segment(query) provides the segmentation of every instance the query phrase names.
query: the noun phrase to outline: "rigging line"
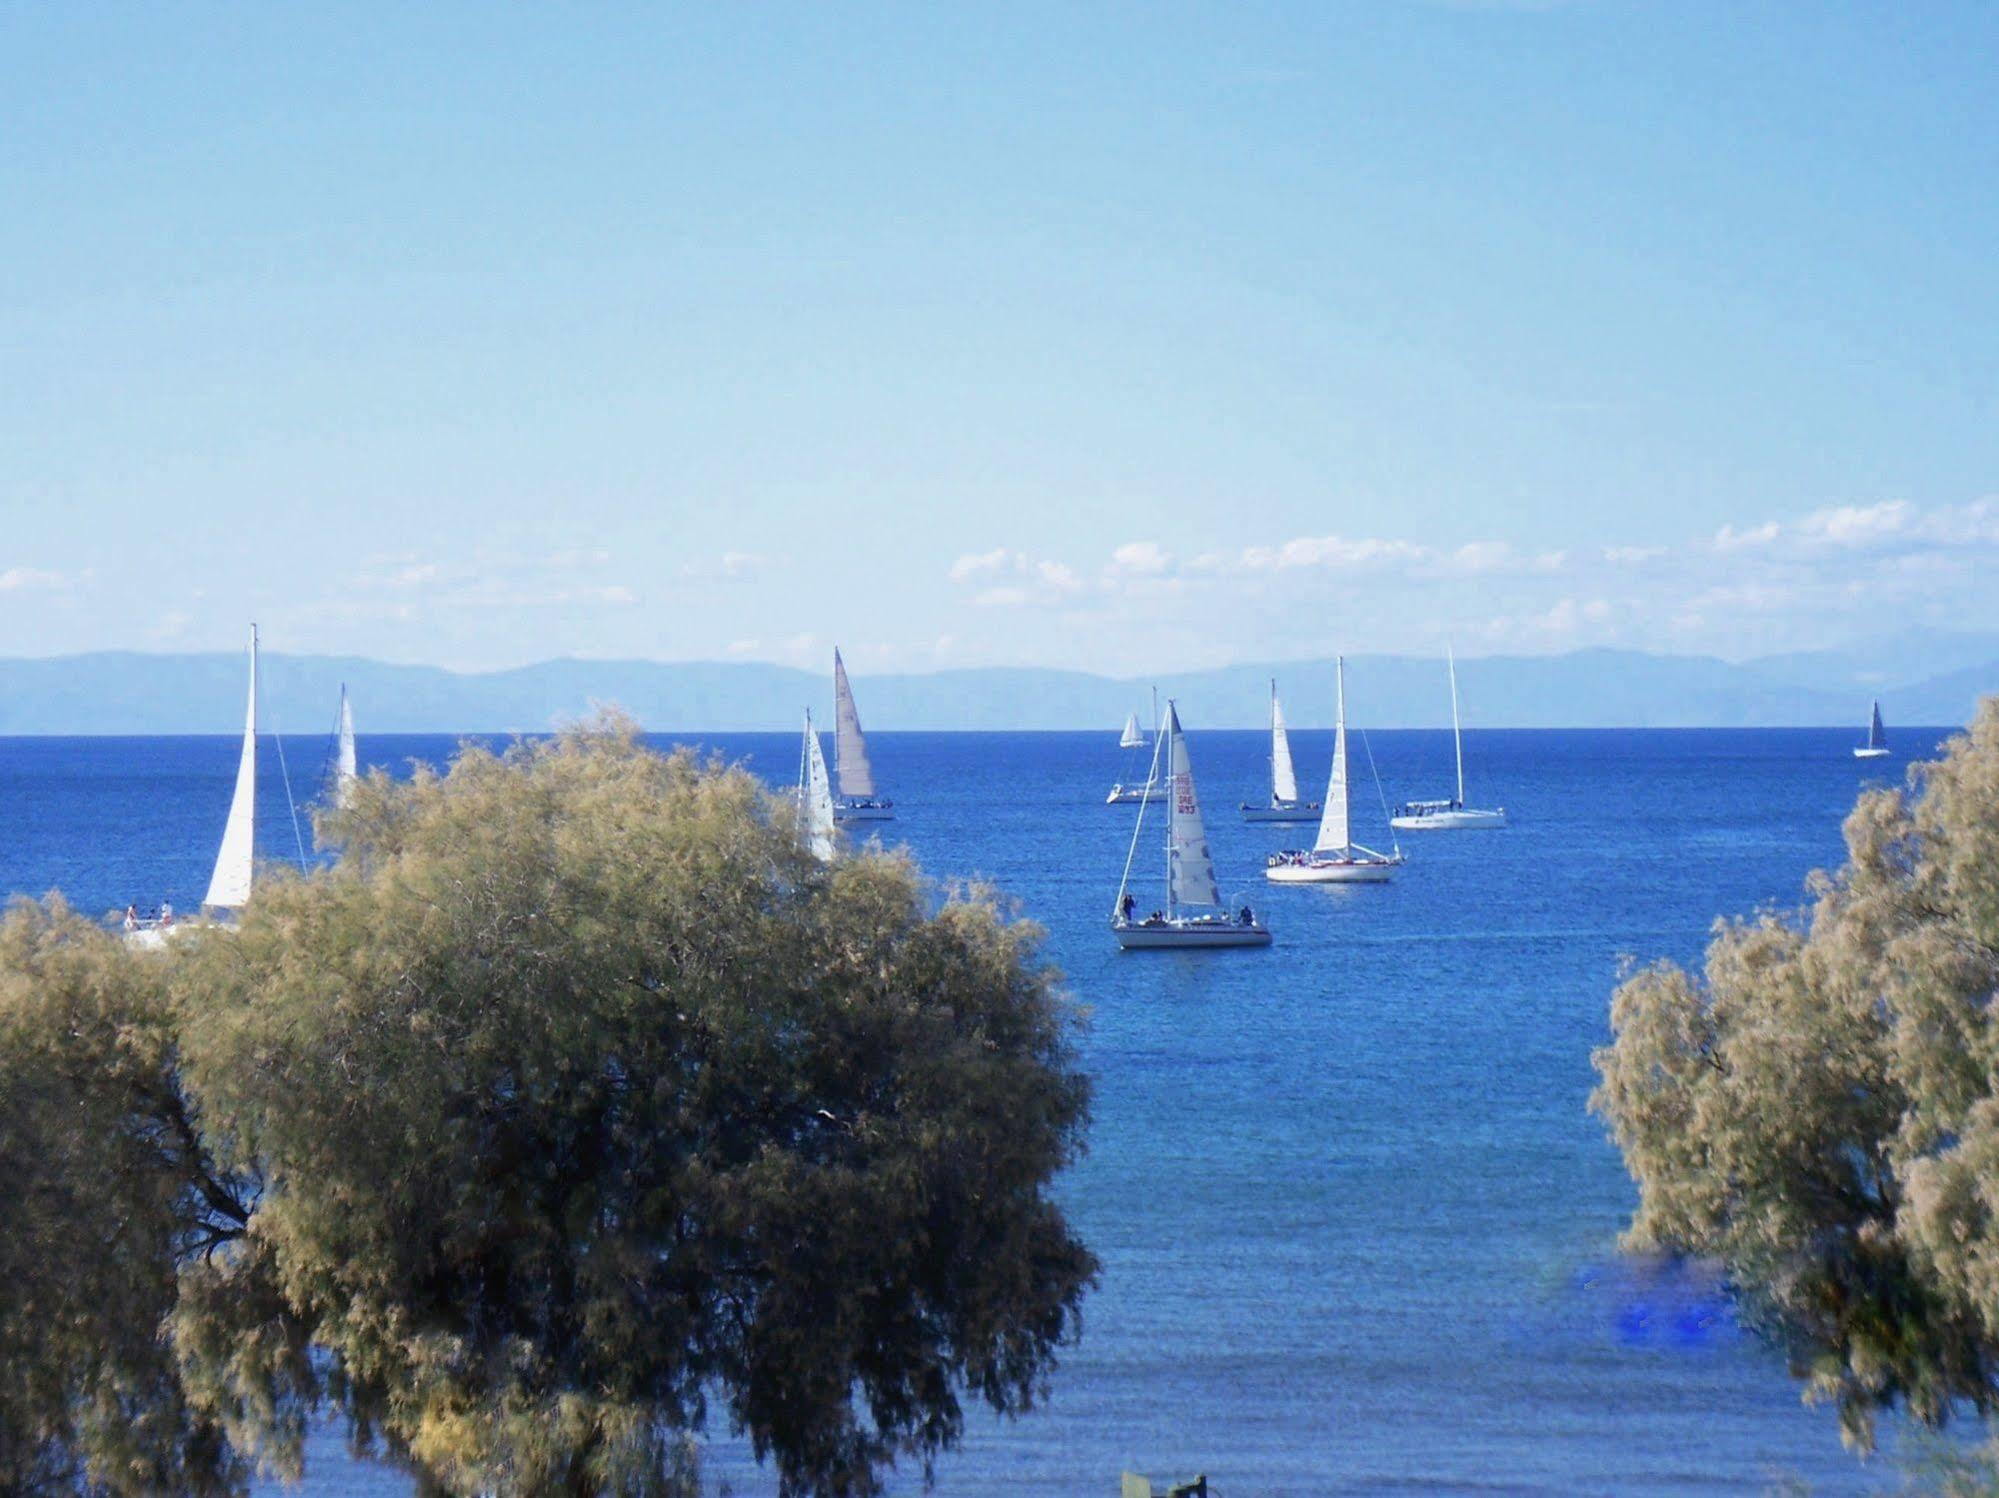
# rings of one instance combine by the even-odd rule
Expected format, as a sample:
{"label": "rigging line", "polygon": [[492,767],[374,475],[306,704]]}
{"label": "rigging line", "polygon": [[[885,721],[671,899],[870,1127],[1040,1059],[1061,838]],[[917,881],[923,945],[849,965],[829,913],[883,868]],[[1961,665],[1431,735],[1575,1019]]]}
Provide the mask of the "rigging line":
{"label": "rigging line", "polygon": [[303,845],[302,836],[283,746],[282,735],[273,728],[272,736],[276,744],[280,761],[281,777],[284,781],[301,871],[310,872]]}
{"label": "rigging line", "polygon": [[1152,758],[1144,789],[1141,794],[1140,807],[1120,885],[1114,914],[1122,915],[1122,902],[1129,885],[1131,871],[1142,834],[1145,814],[1156,781],[1163,734],[1155,732]]}
{"label": "rigging line", "polygon": [[1383,787],[1375,762],[1366,730],[1363,728],[1359,730],[1370,765],[1370,771],[1376,786],[1378,799],[1384,817],[1384,821],[1391,829],[1391,847],[1399,855],[1399,839],[1395,838],[1393,831],[1393,820],[1390,814]]}

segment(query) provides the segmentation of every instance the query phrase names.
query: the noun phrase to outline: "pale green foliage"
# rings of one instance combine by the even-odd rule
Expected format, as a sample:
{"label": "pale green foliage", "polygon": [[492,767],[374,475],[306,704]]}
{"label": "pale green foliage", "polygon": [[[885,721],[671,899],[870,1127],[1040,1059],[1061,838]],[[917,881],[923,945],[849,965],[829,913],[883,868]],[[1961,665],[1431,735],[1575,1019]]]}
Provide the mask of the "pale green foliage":
{"label": "pale green foliage", "polygon": [[322,1398],[439,1492],[672,1494],[692,1485],[690,1444],[713,1400],[795,1493],[868,1494],[899,1455],[926,1463],[959,1437],[964,1393],[1009,1412],[1029,1406],[1096,1267],[1044,1190],[1080,1147],[1088,1086],[1072,1065],[1070,1009],[1036,955],[1037,934],[979,897],[934,909],[908,861],[877,852],[823,867],[798,849],[786,809],[741,772],[645,750],[614,720],[502,756],[467,749],[447,774],[365,781],[351,808],[321,828],[344,852],[330,871],[264,881],[238,932],[190,940],[157,965],[178,1027],[178,1075],[200,1103],[208,1149],[260,1187],[243,1236],[212,1256],[183,1257],[169,1322],[185,1401],[241,1448],[282,1467],[297,1460],[298,1410]]}
{"label": "pale green foliage", "polygon": [[1606,1118],[1641,1193],[1628,1241],[1719,1259],[1763,1323],[1786,1344],[1809,1398],[1836,1400],[1848,1440],[1871,1446],[1873,1411],[1897,1405],[1927,1424],[1942,1424],[1958,1402],[1989,1414],[1999,1339],[1999,970],[1999,699],[1989,699],[1939,762],[1911,767],[1909,791],[1866,791],[1845,823],[1848,863],[1833,876],[1814,878],[1809,916],[1801,923],[1770,917],[1719,924],[1700,979],[1666,963],[1633,973],[1612,1000],[1613,1043],[1594,1056],[1601,1079],[1591,1105]]}

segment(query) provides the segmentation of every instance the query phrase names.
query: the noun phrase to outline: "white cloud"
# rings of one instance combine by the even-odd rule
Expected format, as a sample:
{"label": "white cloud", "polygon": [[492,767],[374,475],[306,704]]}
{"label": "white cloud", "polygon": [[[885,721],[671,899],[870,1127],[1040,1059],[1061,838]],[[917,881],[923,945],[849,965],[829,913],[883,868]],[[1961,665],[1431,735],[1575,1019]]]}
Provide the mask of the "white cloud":
{"label": "white cloud", "polygon": [[1887,501],[1867,506],[1847,505],[1820,509],[1805,517],[1798,525],[1798,532],[1806,538],[1842,546],[1861,546],[1901,534],[1911,519],[1911,508],[1905,501]]}
{"label": "white cloud", "polygon": [[71,585],[71,579],[64,574],[55,571],[30,567],[15,566],[0,571],[0,593],[39,590],[61,590]]}
{"label": "white cloud", "polygon": [[1107,571],[1114,575],[1125,576],[1158,576],[1168,571],[1172,563],[1171,555],[1157,542],[1147,540],[1126,543],[1117,547],[1112,553]]}
{"label": "white cloud", "polygon": [[975,595],[973,602],[976,607],[1016,607],[1025,605],[1029,598],[1027,590],[1016,586],[1000,586],[986,589]]}
{"label": "white cloud", "polygon": [[953,562],[948,573],[950,581],[960,582],[995,573],[1006,569],[1014,559],[1014,554],[1003,546],[984,553],[962,555]]}
{"label": "white cloud", "polygon": [[1406,541],[1328,536],[1295,538],[1275,547],[1250,547],[1241,552],[1240,565],[1253,572],[1305,568],[1351,569],[1398,563],[1413,563],[1427,560],[1434,554],[1426,547]]}
{"label": "white cloud", "polygon": [[1781,528],[1777,522],[1772,521],[1739,530],[1731,524],[1724,523],[1715,534],[1712,543],[1714,550],[1721,552],[1728,552],[1769,545],[1779,537]]}
{"label": "white cloud", "polygon": [[1645,564],[1667,555],[1667,548],[1655,546],[1614,545],[1604,547],[1602,551],[1603,559],[1610,564],[1622,566]]}

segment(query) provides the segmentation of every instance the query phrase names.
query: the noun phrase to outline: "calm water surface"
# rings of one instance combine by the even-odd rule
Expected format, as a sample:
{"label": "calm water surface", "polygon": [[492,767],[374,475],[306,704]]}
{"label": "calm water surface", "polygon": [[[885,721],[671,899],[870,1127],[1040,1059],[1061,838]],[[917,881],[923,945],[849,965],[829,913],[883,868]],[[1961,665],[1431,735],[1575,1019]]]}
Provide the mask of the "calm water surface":
{"label": "calm water surface", "polygon": [[[1467,738],[1473,804],[1505,804],[1514,822],[1507,831],[1403,835],[1410,865],[1386,888],[1274,888],[1260,879],[1262,855],[1311,831],[1241,824],[1235,803],[1264,794],[1261,734],[1194,731],[1193,756],[1223,890],[1265,911],[1278,939],[1269,951],[1119,954],[1104,928],[1137,809],[1101,804],[1124,765],[1113,734],[878,734],[873,759],[901,814],[880,836],[908,844],[934,876],[986,876],[1022,901],[1091,1017],[1082,1051],[1099,1089],[1090,1152],[1059,1190],[1105,1273],[1043,1410],[1012,1424],[974,1418],[966,1447],[939,1467],[938,1490],[954,1494],[1115,1492],[1120,1467],[1166,1477],[1206,1471],[1220,1494],[1758,1491],[1788,1479],[1825,1494],[1873,1490],[1895,1475],[1842,1454],[1830,1414],[1803,1409],[1778,1359],[1738,1328],[1707,1285],[1618,1260],[1611,1245],[1632,1204],[1632,1189],[1584,1103],[1621,954],[1696,957],[1715,914],[1795,901],[1806,872],[1839,859],[1838,825],[1863,779],[1899,776],[1902,759],[1858,765],[1846,731],[1492,731]],[[237,743],[223,739],[0,739],[0,889],[64,892],[85,911],[200,900],[229,797]],[[1449,793],[1449,734],[1383,731],[1370,738],[1389,799]],[[398,1475],[349,1460],[334,1435],[317,1443],[307,1494],[401,1494]],[[795,778],[795,736],[721,735],[706,742],[778,782]],[[396,769],[449,754],[447,739],[363,735],[363,760]],[[718,1433],[709,1468],[739,1494],[771,1490],[743,1447]],[[260,851],[290,857],[294,839],[282,781],[265,776]],[[1356,835],[1379,847],[1389,838],[1357,740]],[[1295,733],[1301,780],[1323,784],[1330,734]],[[291,774],[302,792],[323,770],[322,745],[288,741]],[[1140,871],[1159,865],[1149,834]]]}

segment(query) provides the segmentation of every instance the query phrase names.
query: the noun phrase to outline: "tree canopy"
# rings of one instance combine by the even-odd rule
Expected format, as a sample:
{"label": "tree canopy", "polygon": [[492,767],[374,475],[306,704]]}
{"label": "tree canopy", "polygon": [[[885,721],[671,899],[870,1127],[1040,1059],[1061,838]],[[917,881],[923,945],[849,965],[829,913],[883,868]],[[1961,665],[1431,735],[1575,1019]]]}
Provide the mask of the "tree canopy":
{"label": "tree canopy", "polygon": [[1700,976],[1663,962],[1631,974],[1612,999],[1613,1042],[1594,1056],[1600,1079],[1591,1104],[1607,1121],[1641,1193],[1627,1241],[1719,1260],[1752,1316],[1786,1347],[1808,1399],[1836,1401],[1846,1440],[1870,1448],[1876,1412],[1895,1407],[1934,1427],[1960,1408],[1991,1414],[1999,1359],[1999,893],[1999,699],[1989,699],[1937,762],[1911,766],[1906,789],[1866,790],[1845,822],[1846,864],[1811,881],[1809,909],[1796,918],[1771,913],[1718,923]]}
{"label": "tree canopy", "polygon": [[[799,849],[787,808],[740,770],[648,750],[614,720],[499,755],[468,747],[444,774],[370,778],[321,828],[342,855],[315,875],[266,879],[235,933],[196,935],[163,955],[135,952],[55,907],[17,906],[0,932],[0,1166],[35,1205],[0,1228],[0,1260],[64,1329],[0,1303],[0,1432],[27,1431],[43,1485],[149,1492],[169,1462],[226,1491],[252,1462],[295,1471],[308,1412],[328,1407],[442,1493],[673,1493],[688,1486],[692,1437],[718,1420],[746,1434],[789,1494],[870,1494],[896,1459],[928,1463],[960,1437],[967,1398],[1011,1414],[1031,1407],[1096,1270],[1047,1189],[1081,1147],[1089,1092],[1072,1055],[1074,1012],[1037,952],[1038,932],[981,891],[939,902],[906,857],[871,851],[824,866]],[[94,1411],[109,1399],[157,1419],[120,1449]]]}

